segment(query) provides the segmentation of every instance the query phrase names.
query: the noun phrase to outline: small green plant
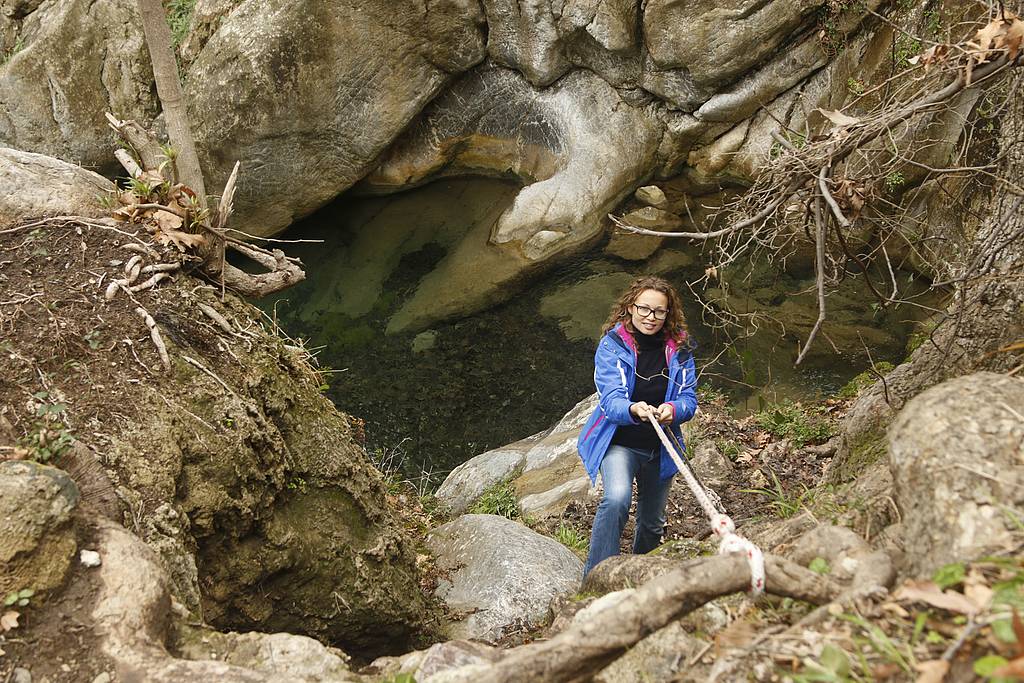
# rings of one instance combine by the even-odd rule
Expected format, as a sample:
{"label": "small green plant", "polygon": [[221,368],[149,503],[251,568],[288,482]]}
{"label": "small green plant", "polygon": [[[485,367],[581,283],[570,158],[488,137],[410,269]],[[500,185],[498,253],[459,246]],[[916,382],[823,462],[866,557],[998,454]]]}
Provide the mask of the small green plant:
{"label": "small green plant", "polygon": [[741,451],[739,446],[735,441],[724,439],[719,439],[714,442],[720,453],[731,461],[735,461],[739,456]]}
{"label": "small green plant", "polygon": [[508,519],[518,519],[520,515],[518,501],[510,482],[504,481],[495,484],[488,488],[484,492],[470,508],[468,512],[474,514],[490,514],[502,516]]}
{"label": "small green plant", "polygon": [[83,336],[83,339],[88,345],[91,350],[98,350],[101,345],[101,340],[99,331],[93,330]]}
{"label": "small green plant", "polygon": [[287,488],[292,491],[297,491],[303,494],[307,493],[307,483],[305,479],[299,476],[293,476],[287,483]]}
{"label": "small green plant", "polygon": [[12,48],[4,52],[0,52],[0,68],[4,67],[12,58],[24,48],[24,39],[19,36]]}
{"label": "small green plant", "polygon": [[416,679],[412,674],[406,673],[398,673],[382,681],[382,683],[416,683]]}
{"label": "small green plant", "polygon": [[16,606],[23,607],[28,606],[30,601],[34,594],[34,591],[30,589],[23,589],[21,590],[13,591],[7,595],[3,603],[5,607],[12,607]]}
{"label": "small green plant", "polygon": [[579,555],[585,554],[588,551],[589,543],[587,536],[574,527],[566,525],[563,521],[559,526],[555,534],[555,539]]}
{"label": "small green plant", "polygon": [[933,575],[933,580],[938,587],[944,590],[962,583],[966,575],[966,569],[964,563],[950,563],[939,568]]}
{"label": "small green plant", "polygon": [[191,18],[196,2],[196,0],[171,0],[166,3],[167,11],[167,19],[171,30],[173,46],[176,50],[187,35]]}
{"label": "small green plant", "polygon": [[30,459],[44,463],[57,459],[74,443],[74,438],[64,422],[66,406],[59,402],[52,402],[48,392],[43,391],[32,394],[35,400],[35,420],[29,433],[18,440],[18,445],[28,450]]}
{"label": "small green plant", "polygon": [[896,191],[906,183],[906,179],[904,175],[901,171],[892,171],[886,176],[884,181],[887,191],[891,193]]}
{"label": "small green plant", "polygon": [[892,52],[894,70],[900,71],[909,68],[911,64],[910,60],[921,52],[921,41],[906,34],[901,33],[896,39],[893,45]]}
{"label": "small green plant", "polygon": [[797,448],[809,443],[825,441],[835,434],[834,426],[822,415],[812,413],[795,403],[788,402],[768,407],[756,414],[755,420],[759,426],[767,432],[779,438],[790,439]]}
{"label": "small green plant", "polygon": [[741,489],[742,492],[759,494],[767,498],[769,506],[777,516],[783,519],[793,517],[802,509],[813,494],[810,489],[802,485],[803,491],[798,495],[794,496],[785,491],[774,472],[770,471],[774,487],[770,488]]}
{"label": "small green plant", "polygon": [[821,557],[815,557],[808,566],[808,569],[818,574],[827,575],[832,571],[828,561]]}
{"label": "small green plant", "polygon": [[851,77],[847,81],[847,88],[850,93],[856,96],[859,96],[863,94],[865,90],[865,85],[862,80]]}
{"label": "small green plant", "polygon": [[697,392],[699,404],[705,404],[723,402],[727,401],[727,395],[719,389],[710,385],[705,384],[698,387]]}
{"label": "small green plant", "polygon": [[825,682],[836,683],[844,683],[855,679],[851,678],[851,665],[848,655],[842,650],[831,644],[825,644],[817,661],[813,660],[806,662],[806,671],[794,674],[790,677],[797,683]]}

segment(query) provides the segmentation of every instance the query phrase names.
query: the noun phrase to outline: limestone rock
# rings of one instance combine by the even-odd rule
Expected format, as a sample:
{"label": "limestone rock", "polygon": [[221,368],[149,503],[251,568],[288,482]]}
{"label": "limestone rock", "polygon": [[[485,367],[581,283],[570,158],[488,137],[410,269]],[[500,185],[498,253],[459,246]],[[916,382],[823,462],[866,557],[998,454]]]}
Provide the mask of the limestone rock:
{"label": "limestone rock", "polygon": [[122,118],[151,121],[158,111],[150,66],[136,4],[131,0],[67,0],[60,2],[32,3],[20,24],[19,39],[23,45],[0,70],[0,144],[59,158],[113,172],[117,164],[113,157],[115,134],[108,129],[103,115],[107,110]]}
{"label": "limestone rock", "polygon": [[699,477],[710,485],[714,486],[727,481],[734,469],[730,460],[721,453],[715,443],[704,441],[699,444],[691,460],[694,469]]}
{"label": "limestone rock", "polygon": [[681,3],[670,0],[650,0],[643,5],[643,30],[651,56],[660,68],[685,68],[697,84],[726,84],[773,54],[810,13],[823,4],[823,0],[803,0],[796,2],[773,0],[766,2],[755,0],[729,0],[725,3],[714,0]]}
{"label": "limestone rock", "polygon": [[178,636],[174,654],[182,659],[196,661],[215,660],[234,666],[279,677],[278,680],[343,682],[362,680],[349,670],[348,657],[344,652],[327,646],[309,637],[284,633],[267,634],[255,632],[237,633],[233,632],[223,633],[207,629],[189,630]]}
{"label": "limestone rock", "polygon": [[596,494],[577,451],[576,442],[581,428],[598,403],[596,393],[579,402],[543,438],[533,445],[526,454],[523,472],[512,482],[524,515],[540,518],[560,514],[573,501],[583,502],[592,499]]}
{"label": "limestone rock", "polygon": [[525,518],[538,519],[561,514],[566,508],[570,502],[591,500],[597,496],[596,489],[592,486],[588,476],[585,475],[543,492],[525,496],[519,500],[520,511]]}
{"label": "limestone rock", "polygon": [[399,657],[389,657],[379,658],[370,665],[374,673],[393,678],[401,674],[415,675],[418,681],[447,670],[474,664],[482,664],[497,661],[502,655],[502,650],[472,640],[451,640],[435,644],[424,650],[418,650]]}
{"label": "limestone rock", "polygon": [[[656,252],[663,242],[665,238],[654,236],[630,234],[617,229],[605,249],[605,253],[629,260],[637,261],[646,259]],[[682,221],[678,216],[652,206],[648,206],[628,213],[622,217],[623,221],[635,227],[662,232],[678,231],[682,226]]]}
{"label": "limestone rock", "polygon": [[667,202],[667,199],[662,189],[655,185],[649,185],[638,188],[635,193],[636,199],[645,204],[657,208],[664,208]]}
{"label": "limestone rock", "polygon": [[577,591],[582,574],[582,562],[569,550],[554,540],[536,533],[521,524],[493,515],[465,515],[432,531],[427,538],[427,544],[436,557],[439,568],[450,573],[448,579],[442,579],[436,593],[455,612],[470,613],[451,627],[455,637],[495,641],[511,628],[537,626],[547,618],[551,600],[556,596]]}
{"label": "limestone rock", "polygon": [[242,178],[236,198],[236,219],[254,233],[271,234],[321,206],[369,172],[378,156],[452,77],[484,59],[482,16],[478,3],[460,0],[429,6],[409,0],[392,3],[345,0],[293,3],[276,0],[258,0],[240,4],[224,18],[189,68],[186,93],[209,187],[222,187],[236,159],[242,161]]}
{"label": "limestone rock", "polygon": [[58,215],[80,215],[90,217],[104,216],[110,213],[99,204],[100,197],[112,196],[114,185],[98,174],[48,156],[0,147],[0,187],[5,188],[0,195],[0,227],[14,225],[30,218]]}
{"label": "limestone rock", "polygon": [[[421,328],[442,317],[473,312],[494,299],[495,293],[507,289],[538,263],[555,254],[581,248],[601,235],[605,214],[619,202],[653,165],[664,128],[653,109],[627,106],[617,91],[593,73],[575,70],[545,89],[536,89],[518,73],[499,67],[479,68],[468,74],[428,107],[418,121],[397,141],[362,187],[375,191],[394,190],[447,174],[514,174],[527,183],[499,218],[486,238],[471,237],[509,256],[492,258],[498,266],[480,270],[477,261],[480,248],[449,253],[434,272],[445,272],[446,281],[427,276],[412,297],[389,322],[389,332]],[[472,280],[459,275],[463,271],[477,274]]]}
{"label": "limestone rock", "polygon": [[1012,520],[1004,508],[1012,508],[1019,519],[1024,509],[1024,425],[1020,415],[1024,401],[1024,381],[1001,374],[983,372],[948,380],[919,394],[907,403],[889,429],[890,468],[893,474],[895,497],[902,514],[908,570],[916,574],[926,574],[946,563],[972,559],[1011,547]]}
{"label": "limestone rock", "polygon": [[37,592],[54,589],[62,584],[75,555],[77,545],[71,515],[79,500],[78,489],[68,475],[61,470],[31,461],[0,461],[0,594],[5,595],[14,590],[30,589]]}
{"label": "limestone rock", "polygon": [[572,66],[561,51],[556,18],[548,0],[529,0],[523,3],[516,0],[484,0],[488,24],[488,53],[497,63],[520,70],[534,85],[543,86],[551,83],[566,73]]}
{"label": "limestone rock", "polygon": [[488,488],[511,477],[516,470],[521,468],[526,459],[526,452],[546,433],[542,432],[528,438],[478,455],[458,466],[448,475],[435,494],[438,499],[447,505],[454,514],[461,514]]}

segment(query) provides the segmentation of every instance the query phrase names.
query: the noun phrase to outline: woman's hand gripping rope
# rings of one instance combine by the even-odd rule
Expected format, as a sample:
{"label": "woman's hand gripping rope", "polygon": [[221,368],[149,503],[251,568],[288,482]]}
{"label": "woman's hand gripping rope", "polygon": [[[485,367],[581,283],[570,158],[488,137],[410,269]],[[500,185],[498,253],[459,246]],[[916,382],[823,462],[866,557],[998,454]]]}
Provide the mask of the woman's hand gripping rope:
{"label": "woman's hand gripping rope", "polygon": [[735,552],[742,552],[746,555],[751,575],[751,594],[757,596],[764,592],[765,578],[764,557],[759,548],[748,540],[735,533],[735,524],[728,515],[718,509],[687,463],[682,458],[670,441],[654,415],[648,414],[647,419],[652,424],[662,443],[680,471],[698,502],[708,518],[714,533],[720,539],[719,554],[727,554]]}

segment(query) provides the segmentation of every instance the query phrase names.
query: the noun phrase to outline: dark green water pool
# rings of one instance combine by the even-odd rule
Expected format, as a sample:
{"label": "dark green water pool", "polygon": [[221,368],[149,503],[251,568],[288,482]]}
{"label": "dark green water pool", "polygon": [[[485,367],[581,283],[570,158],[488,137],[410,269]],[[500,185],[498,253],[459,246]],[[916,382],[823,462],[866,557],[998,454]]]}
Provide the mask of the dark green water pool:
{"label": "dark green water pool", "polygon": [[[683,284],[700,276],[706,264],[700,254],[687,254],[687,244],[669,244],[645,262],[628,261],[603,253],[603,245],[534,276],[529,283],[505,294],[505,302],[465,317],[435,324],[424,332],[385,335],[389,318],[412,296],[420,282],[462,240],[493,223],[519,190],[515,184],[487,178],[444,179],[397,196],[341,199],[290,229],[282,239],[322,239],[325,243],[287,245],[288,254],[303,258],[308,280],[258,304],[291,336],[304,338],[310,347],[320,347],[319,363],[335,370],[326,393],[341,409],[366,421],[367,450],[385,455],[409,477],[428,475],[436,485],[450,469],[472,456],[549,427],[577,402],[592,392],[592,360],[596,336],[614,296],[633,275],[656,270],[684,291],[691,332],[699,343],[698,364],[703,366],[702,384],[730,393],[741,409],[780,399],[808,400],[836,390],[868,365],[867,348],[875,362],[900,360],[907,328],[891,316],[879,317],[856,290],[835,301],[832,314],[838,322],[868,335],[864,347],[843,337],[838,355],[821,339],[821,350],[795,369],[796,339],[784,324],[765,323],[761,331],[723,354],[724,340],[701,322],[701,309]],[[813,294],[785,295],[808,287],[804,281],[766,271],[745,284],[743,305],[781,317],[787,308],[816,316]]]}

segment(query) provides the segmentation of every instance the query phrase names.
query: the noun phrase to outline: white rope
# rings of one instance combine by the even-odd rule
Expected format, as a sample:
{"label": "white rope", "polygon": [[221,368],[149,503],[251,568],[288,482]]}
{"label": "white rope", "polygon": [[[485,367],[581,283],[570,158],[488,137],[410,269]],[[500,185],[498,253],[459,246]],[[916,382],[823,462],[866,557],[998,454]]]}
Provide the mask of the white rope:
{"label": "white rope", "polygon": [[765,575],[763,554],[757,546],[735,532],[735,524],[728,515],[718,511],[712,499],[669,440],[662,427],[651,413],[648,418],[673,461],[686,481],[691,491],[708,518],[713,532],[720,539],[719,554],[727,554],[735,552],[742,552],[746,555],[751,575],[751,592],[755,597],[763,593],[765,586]]}

